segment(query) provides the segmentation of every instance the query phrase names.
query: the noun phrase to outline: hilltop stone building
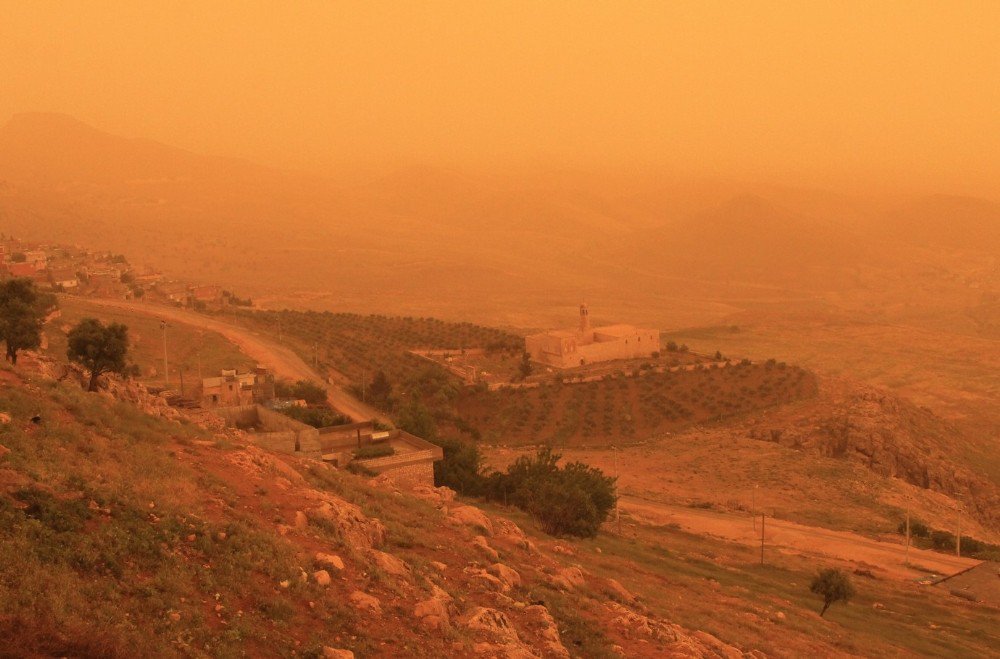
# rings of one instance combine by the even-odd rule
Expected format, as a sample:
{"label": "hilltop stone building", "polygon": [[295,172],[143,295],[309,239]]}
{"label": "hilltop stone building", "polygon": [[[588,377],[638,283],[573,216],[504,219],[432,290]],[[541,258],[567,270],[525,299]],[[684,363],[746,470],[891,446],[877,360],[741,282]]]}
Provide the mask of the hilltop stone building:
{"label": "hilltop stone building", "polygon": [[640,328],[630,325],[620,324],[591,328],[589,320],[589,311],[586,305],[581,305],[579,330],[558,330],[527,336],[524,347],[534,361],[558,368],[568,368],[598,362],[646,357],[660,350],[659,330]]}

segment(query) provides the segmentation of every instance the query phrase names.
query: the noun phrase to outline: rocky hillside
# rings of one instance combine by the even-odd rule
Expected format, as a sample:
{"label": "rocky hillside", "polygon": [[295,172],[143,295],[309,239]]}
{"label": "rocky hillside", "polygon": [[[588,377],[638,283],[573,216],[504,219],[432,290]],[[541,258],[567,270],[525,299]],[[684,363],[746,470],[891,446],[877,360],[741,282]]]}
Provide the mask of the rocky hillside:
{"label": "rocky hillside", "polygon": [[744,652],[704,632],[684,629],[649,610],[619,583],[581,568],[551,541],[529,538],[517,524],[456,500],[446,487],[403,493],[385,480],[366,481],[316,462],[269,454],[253,446],[240,432],[206,429],[151,399],[119,385],[99,394],[86,394],[72,381],[0,370],[0,521],[0,635],[14,656],[354,656],[450,656],[553,657],[682,653],[686,656],[742,656]]}
{"label": "rocky hillside", "polygon": [[840,458],[861,464],[880,476],[900,478],[915,486],[940,492],[961,501],[975,517],[995,529],[1000,527],[1000,486],[962,465],[959,459],[968,442],[958,428],[930,411],[877,387],[827,380],[821,398],[814,403],[786,410],[779,410],[765,418],[754,421],[748,432],[751,437],[796,448],[810,449],[829,457]]}
{"label": "rocky hillside", "polygon": [[756,551],[662,527],[647,527],[629,520],[593,540],[572,542],[544,536],[529,518],[508,509],[477,507],[446,489],[427,486],[405,493],[384,479],[370,480],[336,470],[320,462],[270,454],[254,446],[250,436],[178,414],[139,388],[113,381],[103,393],[85,394],[71,373],[26,358],[16,371],[0,367],[0,639],[0,656],[130,657],[134,656],[461,657],[741,657],[866,654],[983,653],[998,643],[992,611],[940,592],[871,578],[858,584],[857,601],[821,619],[806,585],[817,565],[813,559],[776,555],[768,568],[758,568]]}

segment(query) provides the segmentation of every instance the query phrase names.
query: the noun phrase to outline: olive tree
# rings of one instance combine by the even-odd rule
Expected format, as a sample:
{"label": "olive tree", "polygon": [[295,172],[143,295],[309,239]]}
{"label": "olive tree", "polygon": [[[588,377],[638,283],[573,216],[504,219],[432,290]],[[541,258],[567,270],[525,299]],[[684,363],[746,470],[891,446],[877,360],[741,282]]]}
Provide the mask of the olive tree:
{"label": "olive tree", "polygon": [[819,616],[823,616],[831,605],[839,601],[847,602],[853,597],[855,590],[848,575],[838,568],[828,568],[818,572],[810,585],[810,591],[823,597],[824,603]]}
{"label": "olive tree", "polygon": [[82,365],[90,372],[89,391],[96,391],[98,379],[102,374],[110,372],[123,373],[126,368],[125,360],[128,349],[127,326],[113,322],[105,327],[98,319],[85,318],[69,332],[67,355],[69,359]]}
{"label": "olive tree", "polygon": [[42,323],[47,312],[54,304],[54,297],[48,294],[39,293],[33,281],[26,278],[16,278],[0,283],[0,339],[6,343],[6,358],[11,364],[16,364],[18,350],[39,348],[41,340]]}

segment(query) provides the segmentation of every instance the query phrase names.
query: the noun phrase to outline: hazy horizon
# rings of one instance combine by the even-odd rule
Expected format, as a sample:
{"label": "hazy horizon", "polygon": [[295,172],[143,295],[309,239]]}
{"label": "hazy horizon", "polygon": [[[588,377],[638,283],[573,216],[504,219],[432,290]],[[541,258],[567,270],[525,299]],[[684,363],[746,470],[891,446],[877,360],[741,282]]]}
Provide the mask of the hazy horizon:
{"label": "hazy horizon", "polygon": [[153,140],[191,150],[323,175],[421,165],[470,171],[608,171],[679,175],[870,194],[946,193],[1000,198],[994,175],[1000,168],[1000,137],[992,127],[1000,98],[1000,67],[989,28],[1000,16],[1000,7],[914,3],[902,6],[763,4],[555,4],[437,5],[309,4],[290,10],[243,4],[238,15],[219,5],[28,5],[11,2],[0,30],[1,117],[35,111],[66,113],[109,133]]}

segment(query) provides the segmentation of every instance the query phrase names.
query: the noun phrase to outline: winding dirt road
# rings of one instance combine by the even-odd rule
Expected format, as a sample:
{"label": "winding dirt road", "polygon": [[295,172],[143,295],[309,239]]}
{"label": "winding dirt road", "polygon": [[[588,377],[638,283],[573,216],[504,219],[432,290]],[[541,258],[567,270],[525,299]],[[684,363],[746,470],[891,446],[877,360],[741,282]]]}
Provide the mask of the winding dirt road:
{"label": "winding dirt road", "polygon": [[[926,572],[907,567],[904,545],[878,541],[853,533],[808,526],[768,517],[765,522],[765,559],[768,552],[785,552],[838,559],[861,564],[895,578],[912,579],[928,576]],[[745,514],[726,513],[663,503],[624,494],[620,499],[620,508],[638,522],[656,526],[675,525],[690,533],[713,536],[741,544],[756,547],[760,546],[760,522]],[[980,561],[911,547],[909,551],[909,563],[943,575],[950,575],[980,563]]]}
{"label": "winding dirt road", "polygon": [[294,381],[301,380],[312,381],[325,387],[330,405],[340,412],[359,422],[376,419],[383,423],[391,424],[391,420],[379,411],[359,401],[338,386],[325,379],[305,362],[290,348],[276,343],[251,330],[184,309],[152,304],[119,300],[73,298],[83,303],[99,307],[119,309],[175,323],[179,323],[218,333],[237,346],[250,357],[260,364],[268,367],[277,377]]}

